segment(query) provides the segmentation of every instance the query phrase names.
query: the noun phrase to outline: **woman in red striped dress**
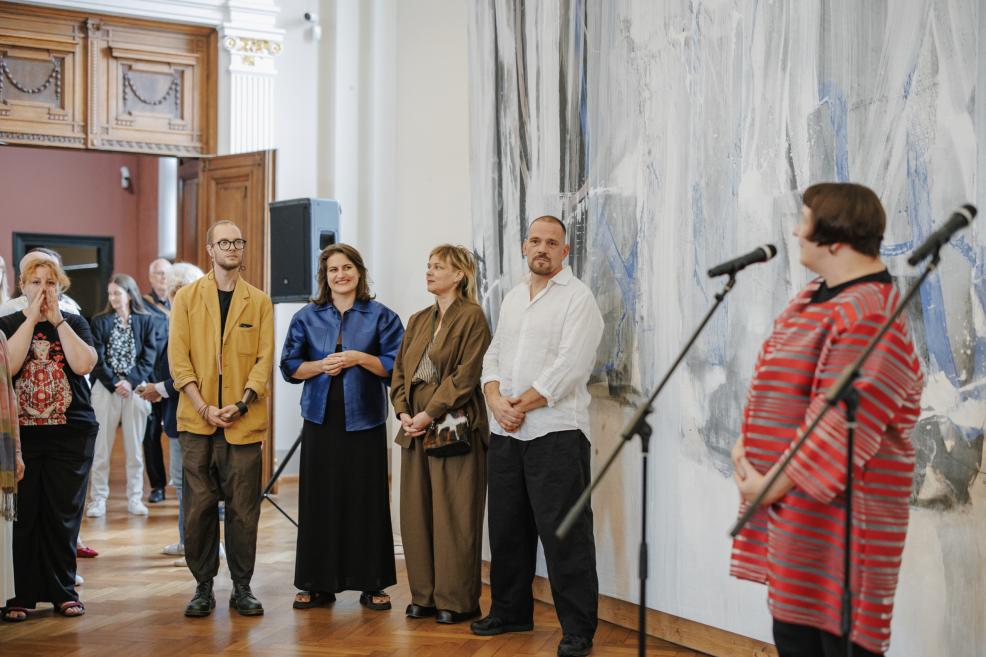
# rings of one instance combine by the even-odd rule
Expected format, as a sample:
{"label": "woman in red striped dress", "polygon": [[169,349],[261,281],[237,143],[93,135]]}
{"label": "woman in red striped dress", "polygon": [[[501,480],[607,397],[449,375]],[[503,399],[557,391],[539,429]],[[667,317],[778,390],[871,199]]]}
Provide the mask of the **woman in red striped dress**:
{"label": "woman in red striped dress", "polygon": [[[759,355],[744,412],[741,434],[733,451],[734,474],[744,507],[759,493],[776,464],[824,406],[824,394],[893,311],[900,297],[879,255],[886,215],[876,195],[868,188],[854,184],[828,183],[811,186],[803,195],[802,221],[796,229],[802,264],[819,276],[797,295],[777,320]],[[731,575],[767,584],[775,641],[781,657],[833,657],[843,654],[840,625],[844,538],[846,423],[842,404],[828,413],[766,497],[765,504],[733,543]],[[900,317],[867,360],[856,386],[860,394],[855,436],[852,541],[852,639],[855,657],[882,655],[889,646],[892,609],[907,527],[915,457],[909,435],[920,413],[921,369],[905,320]]]}

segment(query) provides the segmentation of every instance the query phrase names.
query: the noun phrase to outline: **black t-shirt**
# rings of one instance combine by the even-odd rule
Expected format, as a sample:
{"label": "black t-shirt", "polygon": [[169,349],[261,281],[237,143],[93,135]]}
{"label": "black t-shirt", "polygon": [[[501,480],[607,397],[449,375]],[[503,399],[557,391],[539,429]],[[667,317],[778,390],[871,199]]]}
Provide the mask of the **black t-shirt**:
{"label": "black t-shirt", "polygon": [[[221,342],[225,332],[225,327],[234,291],[228,291],[218,290],[220,311],[221,311],[221,329],[220,338]],[[219,378],[218,403],[220,408],[223,408],[222,389],[222,374],[220,371]]]}
{"label": "black t-shirt", "polygon": [[232,291],[228,291],[218,290],[219,299],[219,303],[221,314],[221,337],[224,335],[227,318],[234,292]]}
{"label": "black t-shirt", "polygon": [[[18,374],[13,377],[20,410],[19,422],[22,428],[67,425],[97,425],[96,419],[91,405],[90,388],[84,377],[73,372],[66,361],[57,329],[50,323],[44,320],[36,325],[29,352]],[[63,313],[64,320],[87,345],[94,346],[89,324],[83,317],[70,313]],[[26,320],[24,312],[17,312],[0,318],[0,329],[9,340]]]}

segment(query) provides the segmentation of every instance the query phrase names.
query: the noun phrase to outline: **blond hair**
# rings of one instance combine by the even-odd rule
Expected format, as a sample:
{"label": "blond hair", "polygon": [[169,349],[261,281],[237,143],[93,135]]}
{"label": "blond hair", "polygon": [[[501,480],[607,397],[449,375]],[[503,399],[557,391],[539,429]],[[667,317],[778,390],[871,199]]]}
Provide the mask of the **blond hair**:
{"label": "blond hair", "polygon": [[23,290],[29,277],[38,269],[42,267],[46,267],[50,269],[54,275],[59,286],[59,293],[63,293],[69,289],[70,285],[70,280],[64,272],[60,263],[57,260],[47,257],[29,260],[25,265],[20,274],[20,287]]}
{"label": "blond hair", "polygon": [[443,244],[436,247],[430,252],[429,257],[437,257],[453,268],[464,273],[457,287],[457,292],[461,298],[478,303],[477,281],[477,270],[475,257],[469,249],[460,245]]}

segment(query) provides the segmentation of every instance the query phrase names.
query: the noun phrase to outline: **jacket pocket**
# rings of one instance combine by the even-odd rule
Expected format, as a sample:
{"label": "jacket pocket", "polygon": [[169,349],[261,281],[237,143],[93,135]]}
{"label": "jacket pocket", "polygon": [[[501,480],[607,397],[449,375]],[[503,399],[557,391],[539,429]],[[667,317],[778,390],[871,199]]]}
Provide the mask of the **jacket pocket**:
{"label": "jacket pocket", "polygon": [[249,356],[257,356],[259,347],[259,329],[255,326],[245,326],[242,323],[235,328],[235,336],[237,351],[240,355]]}

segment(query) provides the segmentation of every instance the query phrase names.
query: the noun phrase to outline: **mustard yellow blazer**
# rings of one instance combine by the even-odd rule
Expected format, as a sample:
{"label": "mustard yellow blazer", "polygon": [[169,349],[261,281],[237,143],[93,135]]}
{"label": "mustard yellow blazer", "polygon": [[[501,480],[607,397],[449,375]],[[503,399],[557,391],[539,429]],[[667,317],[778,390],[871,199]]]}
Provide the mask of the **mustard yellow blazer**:
{"label": "mustard yellow blazer", "polygon": [[[168,354],[174,386],[177,390],[192,382],[196,382],[203,399],[210,405],[219,406],[219,373],[222,366],[222,406],[242,400],[245,388],[252,388],[259,398],[251,404],[247,414],[236,420],[225,432],[225,439],[232,444],[248,444],[262,441],[268,435],[269,425],[266,397],[271,384],[274,344],[273,309],[269,296],[240,278],[237,282],[228,313],[224,334],[220,336],[221,318],[215,274],[211,272],[195,282],[184,287],[177,293],[171,312]],[[177,430],[211,436],[217,430],[202,418],[185,395],[180,395],[177,414]]]}

